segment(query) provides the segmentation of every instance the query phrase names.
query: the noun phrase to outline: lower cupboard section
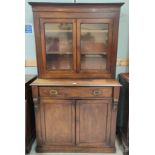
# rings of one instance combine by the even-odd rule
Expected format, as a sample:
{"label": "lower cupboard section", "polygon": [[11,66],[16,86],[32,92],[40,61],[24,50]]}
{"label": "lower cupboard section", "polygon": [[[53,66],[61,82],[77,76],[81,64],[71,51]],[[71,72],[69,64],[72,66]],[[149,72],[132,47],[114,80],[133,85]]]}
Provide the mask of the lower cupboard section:
{"label": "lower cupboard section", "polygon": [[113,118],[116,112],[112,108],[112,100],[110,99],[76,100],[60,100],[52,99],[40,98],[39,103],[39,107],[36,111],[37,140],[37,149],[36,147],[37,152],[115,152],[115,148],[114,143],[115,139],[113,135],[115,134],[115,130],[111,130],[111,122],[114,122]]}

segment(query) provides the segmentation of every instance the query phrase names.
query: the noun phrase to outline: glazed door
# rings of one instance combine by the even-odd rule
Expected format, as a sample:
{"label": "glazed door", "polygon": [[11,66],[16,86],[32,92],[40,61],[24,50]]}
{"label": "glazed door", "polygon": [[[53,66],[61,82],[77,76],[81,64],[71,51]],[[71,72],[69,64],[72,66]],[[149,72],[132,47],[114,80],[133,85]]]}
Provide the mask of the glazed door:
{"label": "glazed door", "polygon": [[76,71],[76,20],[72,19],[40,19],[41,33],[42,58],[43,65],[42,63],[43,68],[42,70],[46,75],[52,73],[60,73],[62,74],[74,72]]}
{"label": "glazed door", "polygon": [[81,19],[77,20],[77,48],[78,64],[77,68],[78,72],[89,73],[99,73],[101,74],[106,73],[110,73],[110,58],[112,50],[112,23],[113,23],[111,19]]}
{"label": "glazed door", "polygon": [[44,144],[49,145],[74,145],[75,143],[75,104],[73,100],[61,100],[41,99],[40,103],[41,105],[41,120],[42,132]]}
{"label": "glazed door", "polygon": [[109,134],[110,128],[110,107],[111,105],[109,101],[107,100],[78,100],[76,103],[76,144],[79,146],[104,146],[108,145]]}

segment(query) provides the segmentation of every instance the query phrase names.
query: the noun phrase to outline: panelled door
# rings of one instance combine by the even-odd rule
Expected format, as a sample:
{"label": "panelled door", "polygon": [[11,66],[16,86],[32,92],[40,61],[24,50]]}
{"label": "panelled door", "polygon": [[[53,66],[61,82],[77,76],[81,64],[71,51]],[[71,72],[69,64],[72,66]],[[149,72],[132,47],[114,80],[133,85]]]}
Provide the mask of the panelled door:
{"label": "panelled door", "polygon": [[95,100],[61,100],[41,99],[40,102],[41,124],[41,126],[43,142],[45,145],[55,145],[64,146],[68,145],[87,146],[93,146],[97,147],[109,145],[110,129],[111,105],[109,100],[101,100],[103,99]]}
{"label": "panelled door", "polygon": [[78,72],[85,73],[101,73],[99,74],[106,73],[110,73],[110,58],[112,51],[112,32],[113,20],[111,19],[78,19],[77,22],[77,68]]}
{"label": "panelled door", "polygon": [[75,143],[75,101],[73,100],[61,100],[41,99],[40,103],[41,109],[41,125],[42,131],[43,143],[47,145],[74,145]]}
{"label": "panelled door", "polygon": [[76,102],[76,144],[79,146],[95,146],[97,147],[104,146],[108,145],[108,142],[110,134],[109,132],[110,130],[110,114],[111,116],[110,107],[111,106],[110,101],[106,100],[79,100],[77,101]]}

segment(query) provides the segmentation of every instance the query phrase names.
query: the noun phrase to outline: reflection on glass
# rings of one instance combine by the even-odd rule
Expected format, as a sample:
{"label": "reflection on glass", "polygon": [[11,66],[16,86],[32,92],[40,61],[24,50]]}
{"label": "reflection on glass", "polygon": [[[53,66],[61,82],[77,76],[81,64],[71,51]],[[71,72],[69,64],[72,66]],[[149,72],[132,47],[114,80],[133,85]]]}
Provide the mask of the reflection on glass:
{"label": "reflection on glass", "polygon": [[66,70],[71,69],[73,68],[72,55],[72,48],[73,50],[72,43],[72,24],[58,23],[46,23],[45,25],[45,29],[46,47],[46,66],[48,70]]}
{"label": "reflection on glass", "polygon": [[103,55],[91,55],[85,54],[81,56],[81,67],[82,69],[93,70],[105,70],[106,68],[106,57]]}
{"label": "reflection on glass", "polygon": [[81,24],[81,69],[85,69],[89,70],[94,69],[105,70],[106,68],[106,58],[108,46],[108,24],[98,24],[94,23],[96,24]]}

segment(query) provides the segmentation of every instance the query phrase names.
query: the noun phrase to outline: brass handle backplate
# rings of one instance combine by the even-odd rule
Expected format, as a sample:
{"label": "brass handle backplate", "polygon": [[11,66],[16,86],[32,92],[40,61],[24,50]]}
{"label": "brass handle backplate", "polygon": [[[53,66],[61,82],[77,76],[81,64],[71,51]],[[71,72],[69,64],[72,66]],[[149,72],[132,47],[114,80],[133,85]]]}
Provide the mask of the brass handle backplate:
{"label": "brass handle backplate", "polygon": [[54,89],[53,89],[49,91],[50,95],[54,95],[54,96],[58,95],[58,91]]}
{"label": "brass handle backplate", "polygon": [[92,93],[94,96],[98,96],[102,94],[102,91],[98,90],[93,90]]}

